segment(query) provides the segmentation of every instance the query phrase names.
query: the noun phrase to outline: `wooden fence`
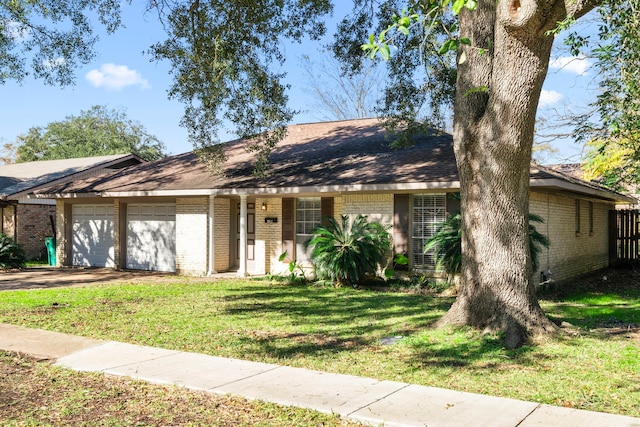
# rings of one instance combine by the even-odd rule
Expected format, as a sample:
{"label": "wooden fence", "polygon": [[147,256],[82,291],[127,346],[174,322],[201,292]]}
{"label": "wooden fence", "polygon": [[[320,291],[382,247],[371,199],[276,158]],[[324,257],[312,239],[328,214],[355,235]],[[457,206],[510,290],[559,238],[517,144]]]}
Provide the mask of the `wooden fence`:
{"label": "wooden fence", "polygon": [[640,211],[636,210],[613,210],[609,212],[610,262],[612,265],[620,263],[633,262],[640,259],[640,244]]}

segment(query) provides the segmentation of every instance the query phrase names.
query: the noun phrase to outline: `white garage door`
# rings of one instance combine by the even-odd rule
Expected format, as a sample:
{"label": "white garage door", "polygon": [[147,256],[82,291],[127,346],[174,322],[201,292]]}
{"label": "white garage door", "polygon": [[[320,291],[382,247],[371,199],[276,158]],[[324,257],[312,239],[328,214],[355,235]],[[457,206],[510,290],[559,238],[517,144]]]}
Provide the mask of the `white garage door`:
{"label": "white garage door", "polygon": [[126,268],[133,269],[175,272],[175,263],[175,203],[165,204],[127,204],[127,247]]}
{"label": "white garage door", "polygon": [[108,267],[114,267],[114,214],[113,205],[73,205],[72,210],[72,265],[77,266]]}

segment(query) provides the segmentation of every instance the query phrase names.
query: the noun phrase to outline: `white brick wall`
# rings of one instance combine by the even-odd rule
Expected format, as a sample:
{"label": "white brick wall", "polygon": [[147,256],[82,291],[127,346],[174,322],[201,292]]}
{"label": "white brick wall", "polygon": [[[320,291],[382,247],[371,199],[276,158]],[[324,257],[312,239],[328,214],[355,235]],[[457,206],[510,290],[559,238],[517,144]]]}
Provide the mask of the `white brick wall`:
{"label": "white brick wall", "polygon": [[56,199],[56,262],[58,267],[66,265],[68,261],[67,254],[68,242],[66,236],[66,229],[71,228],[71,218],[65,215],[65,204],[63,199]]}
{"label": "white brick wall", "polygon": [[369,222],[378,222],[383,225],[391,227],[393,225],[394,203],[394,198],[393,194],[346,194],[342,196],[342,213],[354,217],[359,214],[366,215]]}
{"label": "white brick wall", "polygon": [[575,203],[576,198],[545,193],[532,192],[530,196],[530,212],[539,215],[545,220],[545,224],[537,224],[536,228],[550,239],[550,246],[549,250],[544,249],[539,259],[540,263],[539,271],[533,273],[536,280],[540,277],[540,271],[551,271],[551,279],[555,281],[563,280],[608,266],[608,211],[615,206],[604,203],[593,201],[593,232],[589,233],[589,200],[580,199],[580,234],[576,233],[575,226],[575,218],[576,214]]}
{"label": "white brick wall", "polygon": [[[248,272],[251,274],[263,274],[270,272],[281,271],[286,264],[280,262],[278,259],[282,251],[281,236],[282,238],[282,200],[273,198],[256,198],[255,202],[256,210],[256,226],[255,241],[256,257],[253,271]],[[273,217],[278,218],[278,223],[265,223],[265,217]],[[261,210],[262,203],[267,204],[267,210]]]}
{"label": "white brick wall", "polygon": [[215,260],[214,262],[216,271],[221,272],[226,271],[230,269],[230,223],[230,199],[226,198],[216,197],[214,200],[214,254]]}

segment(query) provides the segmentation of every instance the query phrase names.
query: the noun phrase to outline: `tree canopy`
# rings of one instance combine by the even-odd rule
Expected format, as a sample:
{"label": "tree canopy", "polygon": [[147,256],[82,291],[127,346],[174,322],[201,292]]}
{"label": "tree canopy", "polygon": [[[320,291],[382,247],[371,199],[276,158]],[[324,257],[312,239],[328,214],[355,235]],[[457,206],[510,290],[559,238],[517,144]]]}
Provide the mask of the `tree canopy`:
{"label": "tree canopy", "polygon": [[105,155],[133,153],[146,160],[155,160],[165,156],[164,145],[154,136],[148,133],[142,125],[128,118],[124,111],[112,109],[102,106],[94,106],[86,111],[82,111],[76,116],[69,116],[63,121],[53,122],[43,127],[32,127],[26,133],[18,137],[16,143],[16,162],[22,162],[87,157]]}
{"label": "tree canopy", "polygon": [[587,54],[596,59],[596,67],[600,80],[600,92],[597,98],[590,106],[588,112],[575,118],[576,133],[579,140],[585,142],[587,150],[583,167],[588,178],[598,179],[604,184],[616,190],[635,188],[640,181],[640,87],[637,71],[640,60],[640,1],[635,0],[627,2],[605,1],[599,11],[601,24],[598,30],[599,43],[594,43],[587,38],[574,34],[568,39],[575,52],[585,49]]}
{"label": "tree canopy", "polygon": [[49,0],[33,0],[29,1],[0,1],[0,85],[9,80],[22,81],[29,75],[43,79],[47,84],[65,86],[75,83],[75,69],[90,62],[96,55],[94,48],[97,38],[92,18],[96,16],[99,23],[111,34],[120,26],[120,0],[93,0],[71,1]]}

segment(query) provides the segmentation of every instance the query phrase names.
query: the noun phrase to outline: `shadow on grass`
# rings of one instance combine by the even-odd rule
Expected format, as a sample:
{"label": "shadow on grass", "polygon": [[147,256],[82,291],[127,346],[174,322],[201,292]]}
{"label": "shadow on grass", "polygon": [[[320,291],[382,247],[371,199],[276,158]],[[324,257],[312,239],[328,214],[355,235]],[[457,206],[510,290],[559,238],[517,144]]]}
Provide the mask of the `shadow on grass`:
{"label": "shadow on grass", "polygon": [[233,288],[233,294],[224,297],[228,303],[223,314],[241,319],[245,317],[286,318],[290,324],[301,326],[301,331],[296,333],[276,332],[263,336],[238,338],[242,343],[257,353],[278,357],[285,357],[293,355],[348,351],[361,347],[377,346],[380,339],[389,335],[409,336],[428,327],[438,319],[450,305],[453,300],[427,296],[355,290],[350,288],[338,289],[327,289],[304,286],[278,286],[267,291],[253,286]]}
{"label": "shadow on grass", "polygon": [[582,329],[603,328],[616,328],[622,325],[633,325],[640,326],[640,277],[639,272],[610,268],[568,283],[560,284],[551,291],[541,295],[541,303],[550,318],[556,321],[564,321]]}

